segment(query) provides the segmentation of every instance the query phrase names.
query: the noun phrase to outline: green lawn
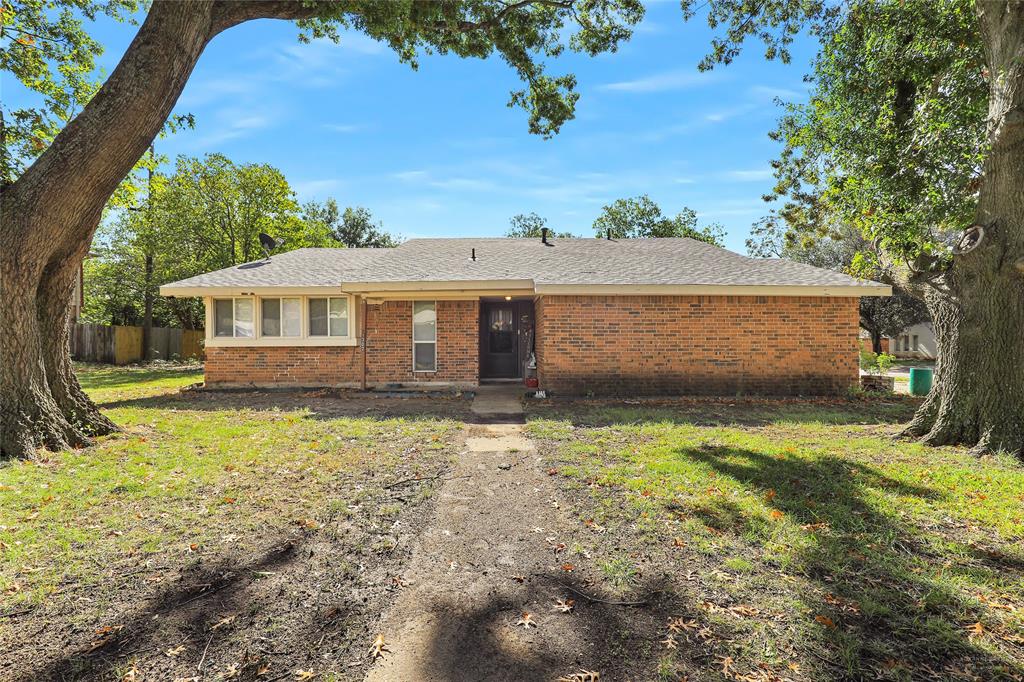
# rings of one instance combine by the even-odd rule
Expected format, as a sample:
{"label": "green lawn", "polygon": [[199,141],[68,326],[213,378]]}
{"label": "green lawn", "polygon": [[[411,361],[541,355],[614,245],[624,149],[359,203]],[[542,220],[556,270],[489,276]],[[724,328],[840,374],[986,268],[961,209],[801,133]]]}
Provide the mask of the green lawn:
{"label": "green lawn", "polygon": [[[389,561],[395,540],[385,530],[429,493],[430,485],[402,485],[398,500],[387,485],[442,471],[449,463],[448,448],[462,423],[443,415],[444,403],[432,414],[390,414],[386,401],[354,401],[313,394],[211,394],[178,390],[202,379],[198,369],[83,368],[78,373],[85,390],[124,431],[101,439],[95,447],[49,454],[40,463],[14,463],[0,469],[0,641],[24,640],[30,625],[41,625],[45,636],[59,638],[61,628],[89,631],[109,621],[124,621],[153,591],[178,580],[201,595],[204,583],[197,577],[211,566],[246,562],[272,545],[306,535],[329,540],[344,537],[330,550],[343,558],[331,560],[331,569],[347,576],[357,566]],[[84,676],[95,680],[116,674],[106,669]],[[288,586],[302,585],[302,575],[282,581]],[[6,613],[31,613],[8,619]]]}
{"label": "green lawn", "polygon": [[581,521],[607,529],[589,552],[603,553],[609,590],[620,587],[624,576],[669,574],[681,620],[663,633],[674,640],[661,643],[663,679],[807,679],[958,679],[969,680],[1024,680],[1024,467],[1009,458],[975,459],[959,448],[935,449],[891,439],[899,424],[912,413],[915,403],[908,399],[889,402],[686,401],[646,406],[585,402],[532,409],[528,429],[564,486],[581,501]]}

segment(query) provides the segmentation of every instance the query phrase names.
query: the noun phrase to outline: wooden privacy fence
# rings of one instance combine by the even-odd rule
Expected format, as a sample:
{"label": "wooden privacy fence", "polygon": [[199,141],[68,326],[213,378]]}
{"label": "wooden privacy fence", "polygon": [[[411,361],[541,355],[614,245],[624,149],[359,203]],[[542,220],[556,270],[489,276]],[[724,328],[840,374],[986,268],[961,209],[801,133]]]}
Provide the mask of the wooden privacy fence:
{"label": "wooden privacy fence", "polygon": [[[72,358],[83,361],[123,365],[143,361],[143,327],[113,326],[94,324],[73,324],[70,337],[70,349]],[[202,341],[204,337],[203,330],[187,330],[172,328],[152,328],[151,340],[154,359],[171,360],[199,359],[203,357]]]}

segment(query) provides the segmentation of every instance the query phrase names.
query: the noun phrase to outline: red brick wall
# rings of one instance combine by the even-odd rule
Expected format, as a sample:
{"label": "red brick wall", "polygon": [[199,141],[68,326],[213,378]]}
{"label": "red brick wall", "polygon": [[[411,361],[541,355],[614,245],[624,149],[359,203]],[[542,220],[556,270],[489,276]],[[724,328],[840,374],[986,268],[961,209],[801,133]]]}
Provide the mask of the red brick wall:
{"label": "red brick wall", "polygon": [[382,304],[368,307],[368,379],[369,383],[414,382],[438,382],[477,383],[479,375],[479,321],[479,303],[475,301],[437,301],[437,372],[412,372],[412,301],[388,301]]}
{"label": "red brick wall", "polygon": [[564,394],[783,394],[839,394],[858,383],[858,298],[811,297],[637,296],[542,296],[536,303],[538,369],[541,388]]}
{"label": "red brick wall", "polygon": [[[382,304],[367,306],[368,340],[366,357],[368,384],[427,382],[478,383],[478,317],[479,305],[477,301],[437,301],[437,372],[412,372],[412,301],[389,301]],[[331,386],[359,384],[362,380],[363,347],[281,346],[277,347],[212,347],[206,349],[205,375],[207,385],[256,385]],[[358,313],[362,316],[363,309],[360,301]]]}
{"label": "red brick wall", "polygon": [[357,347],[311,347],[282,346],[278,347],[206,347],[205,372],[206,385],[258,384],[271,384],[301,386],[335,386],[361,381],[361,349]]}

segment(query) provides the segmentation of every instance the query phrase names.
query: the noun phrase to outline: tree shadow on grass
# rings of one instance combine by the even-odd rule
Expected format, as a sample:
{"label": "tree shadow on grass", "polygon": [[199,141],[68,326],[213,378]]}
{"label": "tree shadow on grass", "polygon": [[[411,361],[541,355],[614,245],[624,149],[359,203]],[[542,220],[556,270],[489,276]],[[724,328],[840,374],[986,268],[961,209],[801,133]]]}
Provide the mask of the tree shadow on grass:
{"label": "tree shadow on grass", "polygon": [[237,681],[268,679],[256,673],[266,665],[275,676],[297,667],[315,667],[322,663],[325,651],[334,651],[351,635],[335,636],[322,648],[316,646],[330,630],[344,629],[364,608],[354,584],[335,592],[322,590],[324,583],[342,588],[347,576],[331,569],[344,566],[343,558],[329,556],[328,545],[312,531],[278,539],[247,561],[228,556],[209,563],[196,563],[183,570],[174,584],[144,599],[136,592],[103,614],[103,623],[50,636],[63,644],[57,657],[34,655],[7,672],[13,680],[120,680],[133,665],[138,665],[140,679],[211,679],[235,667]]}
{"label": "tree shadow on grass", "polygon": [[[662,647],[653,634],[664,630],[665,622],[680,611],[680,600],[663,580],[649,580],[632,590],[629,597],[619,599],[643,603],[639,605],[617,605],[588,600],[572,590],[596,596],[594,587],[571,575],[544,573],[530,576],[529,586],[533,601],[550,604],[554,596],[575,598],[576,606],[570,615],[545,610],[537,614],[539,628],[526,630],[513,624],[522,613],[522,602],[509,594],[496,594],[483,606],[467,609],[455,601],[437,605],[436,611],[446,616],[438,618],[428,644],[426,679],[442,682],[553,680],[586,670],[599,672],[602,679],[652,679],[651,652]],[[679,657],[704,656],[704,652],[680,639],[676,653]]]}
{"label": "tree shadow on grass", "polygon": [[[828,456],[815,459],[779,456],[737,447],[706,446],[678,448],[678,456],[699,462],[761,494],[773,516],[799,524],[805,540],[788,549],[789,573],[801,573],[819,586],[799,598],[825,619],[809,629],[806,643],[833,673],[828,679],[867,679],[880,676],[880,671],[903,667],[911,678],[953,679],[965,670],[972,671],[982,679],[998,679],[1012,669],[1020,674],[1019,661],[1000,658],[973,642],[966,627],[982,616],[953,586],[953,582],[940,580],[939,574],[947,572],[948,560],[921,538],[921,532],[898,515],[880,508],[879,493],[937,500],[943,494],[930,488],[895,480],[869,466]],[[723,496],[714,496],[688,511],[716,530],[769,540],[773,531],[770,523]],[[1011,567],[1020,577],[1020,565]]]}

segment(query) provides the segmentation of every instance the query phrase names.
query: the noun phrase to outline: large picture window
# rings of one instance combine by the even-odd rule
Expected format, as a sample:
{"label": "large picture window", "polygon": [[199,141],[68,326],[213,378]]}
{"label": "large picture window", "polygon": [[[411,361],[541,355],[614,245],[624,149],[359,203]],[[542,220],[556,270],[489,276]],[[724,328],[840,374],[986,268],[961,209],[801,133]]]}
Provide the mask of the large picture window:
{"label": "large picture window", "polygon": [[254,321],[254,301],[250,298],[236,298],[232,299],[215,299],[215,337],[251,337],[255,336]]}
{"label": "large picture window", "polygon": [[262,298],[261,303],[261,335],[269,337],[301,337],[301,298]]}
{"label": "large picture window", "polygon": [[345,337],[349,336],[349,321],[348,298],[312,298],[308,299],[309,313],[309,336]]}
{"label": "large picture window", "polygon": [[413,371],[428,372],[436,371],[436,306],[434,301],[413,301]]}

